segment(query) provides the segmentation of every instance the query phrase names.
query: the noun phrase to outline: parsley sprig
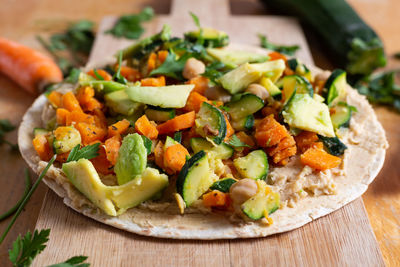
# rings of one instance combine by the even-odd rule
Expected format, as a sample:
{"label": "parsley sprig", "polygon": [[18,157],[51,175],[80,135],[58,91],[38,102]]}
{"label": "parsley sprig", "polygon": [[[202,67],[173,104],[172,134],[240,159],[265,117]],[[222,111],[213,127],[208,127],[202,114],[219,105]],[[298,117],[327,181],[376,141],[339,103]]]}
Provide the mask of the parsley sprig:
{"label": "parsley sprig", "polygon": [[163,64],[158,67],[158,68],[153,70],[150,74],[150,76],[157,75],[163,75],[179,80],[183,80],[182,72],[184,68],[186,61],[192,56],[190,53],[186,53],[179,57],[172,51],[174,50],[170,50],[166,59]]}
{"label": "parsley sprig", "polygon": [[274,44],[268,41],[267,37],[265,35],[259,34],[258,33],[259,40],[260,38],[260,43],[261,47],[271,50],[281,53],[291,56],[293,56],[295,53],[300,47],[297,45],[287,46]]}
{"label": "parsley sprig", "polygon": [[236,148],[243,147],[250,147],[250,146],[240,140],[236,135],[232,135],[228,142],[228,144],[234,147],[238,147]]}
{"label": "parsley sprig", "polygon": [[82,148],[81,149],[79,144],[77,145],[71,150],[66,162],[75,161],[76,161],[83,158],[87,159],[91,159],[96,157],[99,155],[98,152],[100,145],[100,143],[94,143],[96,144],[86,146]]}

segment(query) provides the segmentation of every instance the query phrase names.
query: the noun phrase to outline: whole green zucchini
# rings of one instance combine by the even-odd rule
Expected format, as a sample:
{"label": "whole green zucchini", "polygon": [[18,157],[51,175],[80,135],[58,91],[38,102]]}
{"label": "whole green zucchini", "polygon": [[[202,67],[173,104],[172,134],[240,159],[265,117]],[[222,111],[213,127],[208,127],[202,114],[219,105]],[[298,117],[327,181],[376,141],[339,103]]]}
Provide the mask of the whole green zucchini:
{"label": "whole green zucchini", "polygon": [[355,75],[368,75],[377,68],[386,65],[386,59],[382,42],[375,32],[362,20],[346,1],[342,0],[263,0],[266,5],[282,13],[292,15],[297,17],[309,24],[317,33],[319,33],[338,59],[338,63],[350,74]]}

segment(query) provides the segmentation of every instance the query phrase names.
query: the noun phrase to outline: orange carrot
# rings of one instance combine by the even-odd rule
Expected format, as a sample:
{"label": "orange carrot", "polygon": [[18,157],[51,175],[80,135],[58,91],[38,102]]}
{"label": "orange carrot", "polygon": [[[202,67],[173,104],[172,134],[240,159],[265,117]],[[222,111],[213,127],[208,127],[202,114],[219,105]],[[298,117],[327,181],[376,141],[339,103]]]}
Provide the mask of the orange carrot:
{"label": "orange carrot", "polygon": [[119,150],[121,145],[121,137],[118,135],[116,135],[106,140],[104,144],[106,153],[106,156],[109,162],[113,165],[115,165],[117,161],[118,155]]}
{"label": "orange carrot", "polygon": [[92,113],[94,117],[95,121],[95,125],[106,130],[107,126],[107,120],[102,110],[100,109],[94,109]]}
{"label": "orange carrot", "polygon": [[122,120],[117,122],[113,124],[108,127],[108,136],[111,137],[124,134],[128,129],[130,125],[130,123],[128,120],[124,119]]}
{"label": "orange carrot", "polygon": [[210,192],[203,195],[203,202],[204,206],[209,207],[222,207],[227,206],[227,203],[229,203],[229,195],[227,194],[217,190],[214,190]]}
{"label": "orange carrot", "polygon": [[[113,173],[112,166],[108,159],[107,160],[107,155],[105,149],[106,148],[102,145],[100,145],[98,152],[99,155],[97,157],[90,159],[90,160],[97,171],[98,172],[104,175],[110,174]],[[94,142],[90,144],[93,144],[98,142]]]}
{"label": "orange carrot", "polygon": [[334,168],[340,165],[341,161],[341,158],[331,155],[324,151],[324,150],[312,147],[300,156],[301,162],[303,164],[311,167],[317,170],[321,170],[321,171],[329,169]]}
{"label": "orange carrot", "polygon": [[56,116],[57,124],[60,125],[64,126],[66,125],[67,117],[68,117],[70,112],[67,110],[63,108],[58,108],[56,111]]}
{"label": "orange carrot", "polygon": [[161,134],[171,133],[184,129],[189,128],[193,126],[195,122],[195,113],[196,112],[192,111],[178,116],[165,122],[164,123],[157,126],[157,129],[160,135]]}
{"label": "orange carrot", "polygon": [[0,37],[0,72],[6,75],[27,91],[34,94],[42,90],[47,85],[53,83],[61,82],[63,78],[62,72],[53,60],[39,52],[15,42]]}
{"label": "orange carrot", "polygon": [[195,86],[192,91],[193,92],[197,92],[200,94],[204,95],[205,91],[208,89],[208,85],[209,81],[208,78],[202,76],[198,76],[194,78],[193,78],[186,82],[186,84],[194,84]]}
{"label": "orange carrot", "polygon": [[164,155],[164,166],[168,167],[170,169],[175,173],[179,172],[182,168],[186,161],[186,156],[189,156],[189,152],[187,150],[183,145],[179,144],[175,144],[175,145],[170,146],[165,150]]}
{"label": "orange carrot", "polygon": [[157,56],[154,52],[152,52],[149,57],[147,63],[147,70],[149,73],[156,68],[156,64]]}
{"label": "orange carrot", "polygon": [[123,77],[127,79],[128,81],[133,82],[139,81],[141,79],[141,75],[140,71],[134,68],[129,67],[125,66],[121,66],[120,73]]}
{"label": "orange carrot", "polygon": [[87,145],[96,141],[103,141],[106,135],[106,130],[97,126],[81,122],[81,123],[76,124],[75,127],[80,133],[81,135],[83,145]]}
{"label": "orange carrot", "polygon": [[226,131],[226,136],[224,140],[224,141],[228,141],[231,136],[235,133],[235,131],[231,125],[226,115],[224,114],[225,119],[226,123],[227,130]]}
{"label": "orange carrot", "polygon": [[59,154],[57,154],[56,161],[60,163],[65,163],[67,160],[70,153],[70,151],[67,152]]}
{"label": "orange carrot", "polygon": [[[104,80],[109,81],[113,78],[112,77],[109,73],[104,70],[100,69],[96,69],[97,74],[101,76]],[[93,68],[92,70],[88,71],[87,74],[95,78],[95,79],[99,79],[98,78],[95,73]]]}
{"label": "orange carrot", "polygon": [[32,141],[34,149],[35,149],[41,160],[48,161],[50,160],[53,155],[53,153],[49,143],[45,135],[37,135]]}
{"label": "orange carrot", "polygon": [[62,103],[62,99],[63,95],[59,92],[55,91],[52,91],[47,97],[50,103],[56,108],[61,107]]}
{"label": "orange carrot", "polygon": [[76,97],[82,108],[86,111],[93,111],[94,109],[98,109],[102,108],[102,104],[94,97],[95,93],[94,89],[92,87],[86,86],[85,87],[81,87],[78,91]]}
{"label": "orange carrot", "polygon": [[162,50],[158,51],[157,55],[159,63],[160,63],[160,66],[165,61],[168,55],[168,51],[166,50]]}
{"label": "orange carrot", "polygon": [[198,112],[200,109],[203,102],[207,102],[208,100],[207,98],[197,92],[193,91],[189,94],[185,107],[184,108],[185,111],[193,111]]}
{"label": "orange carrot", "polygon": [[239,139],[241,141],[251,147],[254,147],[255,145],[255,143],[252,137],[248,135],[243,131],[239,131],[241,132],[237,132],[236,135]]}
{"label": "orange carrot", "polygon": [[154,151],[155,161],[156,165],[161,168],[164,169],[164,148],[163,150],[164,145],[162,141],[159,141],[155,147]]}
{"label": "orange carrot", "polygon": [[67,114],[66,119],[65,125],[69,126],[80,122],[88,124],[95,124],[95,121],[94,116],[87,114],[86,114],[81,111],[72,111]]}
{"label": "orange carrot", "polygon": [[135,123],[135,130],[140,134],[145,136],[150,139],[156,139],[158,136],[158,131],[155,125],[152,124],[148,119],[146,115],[144,115],[138,119]]}
{"label": "orange carrot", "polygon": [[316,133],[307,131],[303,131],[295,137],[297,148],[302,152],[306,151],[308,148],[312,147],[314,143],[318,141],[319,139]]}
{"label": "orange carrot", "polygon": [[83,112],[81,107],[80,106],[79,101],[78,101],[73,93],[73,92],[70,91],[63,95],[62,100],[62,106],[69,111],[78,111]]}
{"label": "orange carrot", "polygon": [[152,78],[145,78],[140,80],[141,84],[141,86],[154,86],[156,87],[165,86],[166,84],[165,76],[158,76],[160,77]]}
{"label": "orange carrot", "polygon": [[286,63],[287,61],[287,60],[286,56],[278,52],[274,51],[275,52],[271,52],[267,55],[270,57],[270,61],[281,59],[283,59]]}

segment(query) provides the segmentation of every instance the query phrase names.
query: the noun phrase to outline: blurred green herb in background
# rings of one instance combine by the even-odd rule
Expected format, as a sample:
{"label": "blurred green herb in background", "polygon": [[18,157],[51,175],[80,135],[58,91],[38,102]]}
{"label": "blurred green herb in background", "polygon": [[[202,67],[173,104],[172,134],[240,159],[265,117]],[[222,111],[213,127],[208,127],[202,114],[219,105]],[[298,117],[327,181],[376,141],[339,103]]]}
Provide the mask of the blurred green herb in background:
{"label": "blurred green herb in background", "polygon": [[268,41],[267,37],[265,35],[259,34],[258,35],[258,36],[260,40],[260,46],[266,49],[272,50],[277,52],[291,56],[293,56],[300,47],[297,45],[287,46],[274,44]]}
{"label": "blurred green herb in background", "polygon": [[4,144],[8,144],[12,149],[18,149],[18,145],[17,144],[13,144],[5,139],[5,134],[12,131],[17,127],[13,125],[12,125],[9,120],[5,119],[0,119],[0,145]]}

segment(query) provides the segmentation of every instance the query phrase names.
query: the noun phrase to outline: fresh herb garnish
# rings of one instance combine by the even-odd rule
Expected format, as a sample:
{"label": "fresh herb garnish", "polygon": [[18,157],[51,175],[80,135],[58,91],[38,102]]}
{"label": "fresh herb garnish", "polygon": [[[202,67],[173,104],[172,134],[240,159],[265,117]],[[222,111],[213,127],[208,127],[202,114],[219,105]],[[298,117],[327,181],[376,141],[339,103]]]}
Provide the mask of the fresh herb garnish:
{"label": "fresh herb garnish", "polygon": [[199,35],[197,39],[197,42],[196,43],[200,45],[203,45],[204,43],[203,33],[203,29],[201,27],[199,19],[194,13],[190,12],[190,16],[191,16],[196,26],[198,27],[199,31]]}
{"label": "fresh herb garnish", "polygon": [[358,82],[355,86],[360,94],[366,95],[369,101],[373,103],[388,105],[394,107],[400,113],[400,86],[395,83],[395,77],[396,71],[389,71],[387,72],[383,72],[370,76],[369,76]]}
{"label": "fresh herb garnish", "polygon": [[185,53],[185,54],[179,57],[171,50],[170,50],[166,59],[163,64],[158,67],[158,68],[153,70],[150,74],[150,76],[157,75],[163,75],[179,80],[183,80],[182,72],[184,68],[186,61],[192,56],[188,53]]}
{"label": "fresh herb garnish", "polygon": [[8,225],[0,238],[0,244],[3,242],[6,236],[15,222],[17,218],[20,214],[29,200],[31,196],[36,189],[43,178],[46,174],[48,170],[55,160],[57,155],[54,155],[50,160],[35,182],[27,195],[26,195],[21,204],[18,208],[13,217]]}
{"label": "fresh herb garnish", "polygon": [[50,233],[50,229],[44,229],[39,232],[36,229],[33,234],[33,235],[28,231],[24,237],[19,236],[13,243],[12,248],[9,252],[9,258],[11,262],[12,262],[14,266],[30,266],[34,258],[44,250],[46,246],[45,243],[49,240],[48,238]]}
{"label": "fresh herb garnish", "polygon": [[250,146],[241,141],[235,134],[233,135],[232,135],[228,142],[228,144],[234,147],[250,147]]}
{"label": "fresh herb garnish", "polygon": [[[87,20],[81,20],[71,25],[64,32],[51,35],[48,41],[40,36],[35,37],[42,45],[53,57],[65,76],[69,74],[72,68],[82,66],[86,62],[94,41],[95,34],[94,33],[94,23]],[[65,55],[64,51],[67,51],[67,55]]]}
{"label": "fresh herb garnish", "polygon": [[78,82],[81,71],[82,70],[76,69],[78,68],[73,68],[68,75],[64,80],[64,82],[74,84]]}
{"label": "fresh herb garnish", "polygon": [[71,150],[66,162],[75,161],[76,161],[83,158],[87,159],[91,159],[96,157],[99,155],[98,152],[100,145],[100,143],[94,143],[96,144],[89,145],[84,147],[80,149],[80,145],[79,144],[77,145]]}
{"label": "fresh herb garnish", "polygon": [[101,80],[101,81],[105,79],[98,73],[97,69],[95,69],[93,70],[94,74],[95,75],[97,80]]}
{"label": "fresh herb garnish", "polygon": [[0,145],[5,144],[9,145],[12,149],[16,150],[18,149],[18,145],[10,142],[5,139],[5,134],[14,130],[16,127],[10,123],[10,121],[6,119],[1,119],[0,122]]}
{"label": "fresh herb garnish", "polygon": [[291,56],[293,56],[295,53],[300,47],[297,45],[287,46],[274,44],[268,41],[267,37],[265,35],[259,34],[258,35],[258,36],[260,40],[260,46],[267,49],[275,51],[281,53]]}
{"label": "fresh herb garnish", "polygon": [[222,69],[226,66],[221,62],[219,61],[215,61],[213,62],[207,66],[205,72],[202,74],[201,75],[209,79],[214,85],[219,84],[218,79],[219,78],[224,74],[221,70]]}
{"label": "fresh herb garnish", "polygon": [[144,30],[141,23],[151,20],[154,16],[154,10],[150,7],[145,7],[139,14],[125,15],[120,17],[114,26],[110,29],[105,32],[111,34],[117,37],[124,37],[128,39],[138,39],[143,34]]}
{"label": "fresh herb garnish", "polygon": [[122,60],[122,51],[119,52],[118,61],[118,67],[116,73],[113,75],[112,80],[114,80],[118,82],[123,84],[127,84],[127,82],[126,78],[122,76],[120,72],[121,72]]}
{"label": "fresh herb garnish", "polygon": [[[34,231],[33,235],[28,231],[23,238],[19,235],[17,239],[13,242],[12,248],[9,252],[9,258],[13,266],[23,267],[27,267],[31,265],[34,258],[42,252],[46,248],[46,244],[49,239],[50,229],[44,229],[40,231],[36,230]],[[89,257],[83,256],[76,256],[69,259],[62,263],[51,265],[47,267],[87,267],[91,265],[83,262]]]}
{"label": "fresh herb garnish", "polygon": [[11,208],[7,211],[0,215],[0,221],[2,221],[10,216],[15,213],[15,212],[19,207],[26,196],[28,194],[31,187],[31,179],[29,173],[29,171],[26,167],[25,172],[25,189],[23,194],[20,200]]}

